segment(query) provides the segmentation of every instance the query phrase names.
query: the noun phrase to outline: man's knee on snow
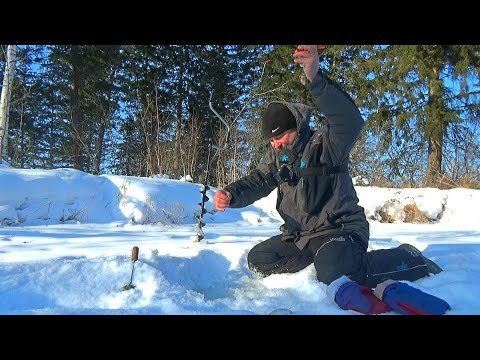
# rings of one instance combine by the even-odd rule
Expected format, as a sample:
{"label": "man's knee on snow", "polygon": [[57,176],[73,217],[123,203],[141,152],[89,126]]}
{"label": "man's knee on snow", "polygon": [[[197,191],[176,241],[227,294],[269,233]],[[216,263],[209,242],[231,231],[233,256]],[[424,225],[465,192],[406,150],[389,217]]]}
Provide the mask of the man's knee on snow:
{"label": "man's knee on snow", "polygon": [[314,264],[316,271],[317,280],[328,285],[333,281],[338,278],[345,274],[339,270],[339,265],[338,259],[334,259],[326,257],[319,257],[317,255],[314,259]]}
{"label": "man's knee on snow", "polygon": [[252,251],[250,251],[247,256],[247,264],[250,270],[256,273],[262,273],[262,272],[259,268],[263,267],[264,263],[265,265],[265,260],[264,255],[259,255],[258,252]]}
{"label": "man's knee on snow", "polygon": [[287,260],[287,259],[278,255],[277,253],[273,252],[266,251],[253,249],[248,253],[247,258],[247,263],[250,270],[256,274],[262,276],[268,276],[277,273],[287,272],[283,269]]}
{"label": "man's knee on snow", "polygon": [[348,276],[353,280],[362,284],[365,276],[362,269],[363,250],[354,243],[353,239],[349,236],[334,237],[328,240],[321,245],[316,252],[314,258],[314,264],[316,271],[317,279],[322,282],[328,285],[333,281],[344,275]]}
{"label": "man's knee on snow", "polygon": [[269,266],[270,264],[274,264],[279,261],[280,258],[277,253],[254,248],[247,254],[247,262],[250,269],[255,270],[253,269],[261,268],[265,266]]}

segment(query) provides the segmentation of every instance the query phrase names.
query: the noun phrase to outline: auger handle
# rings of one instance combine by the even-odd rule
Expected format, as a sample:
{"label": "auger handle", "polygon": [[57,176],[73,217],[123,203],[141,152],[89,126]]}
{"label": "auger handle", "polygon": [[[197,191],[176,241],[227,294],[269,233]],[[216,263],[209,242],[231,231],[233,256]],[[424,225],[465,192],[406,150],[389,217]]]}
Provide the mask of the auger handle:
{"label": "auger handle", "polygon": [[138,260],[139,248],[136,246],[135,245],[132,249],[131,260],[133,263],[137,261]]}
{"label": "auger handle", "polygon": [[220,145],[212,145],[212,147],[219,151],[224,150],[227,146],[229,140],[230,134],[230,126],[218,113],[213,107],[211,100],[212,100],[213,94],[213,90],[212,92],[209,101],[209,106],[213,113],[217,116],[227,129],[227,132],[224,144],[221,148]]}

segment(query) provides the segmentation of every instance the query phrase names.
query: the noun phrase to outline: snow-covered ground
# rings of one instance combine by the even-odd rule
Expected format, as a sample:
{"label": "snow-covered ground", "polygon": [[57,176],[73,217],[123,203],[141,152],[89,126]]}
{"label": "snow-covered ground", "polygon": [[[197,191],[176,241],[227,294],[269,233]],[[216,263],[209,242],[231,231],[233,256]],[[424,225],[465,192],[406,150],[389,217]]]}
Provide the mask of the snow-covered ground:
{"label": "snow-covered ground", "polygon": [[[184,181],[159,178],[144,178],[108,175],[95,176],[71,169],[43,170],[14,169],[3,165],[0,173],[0,314],[266,314],[278,308],[290,309],[294,314],[358,314],[352,311],[343,311],[330,301],[325,294],[326,285],[317,281],[313,265],[297,273],[258,278],[246,266],[246,254],[257,243],[279,233],[281,221],[275,209],[275,193],[243,209],[228,209],[223,213],[215,211],[212,203],[214,188],[206,192],[210,199],[206,204],[204,239],[198,242],[195,229],[203,185]],[[413,244],[444,269],[443,273],[418,280],[412,285],[444,299],[453,307],[447,314],[480,314],[480,215],[477,209],[480,199],[480,190],[394,189],[357,186],[357,192],[371,224],[370,249],[391,248],[403,243]],[[131,262],[131,255],[134,245],[139,249],[139,261]],[[131,283],[135,287],[124,292],[121,287]]]}

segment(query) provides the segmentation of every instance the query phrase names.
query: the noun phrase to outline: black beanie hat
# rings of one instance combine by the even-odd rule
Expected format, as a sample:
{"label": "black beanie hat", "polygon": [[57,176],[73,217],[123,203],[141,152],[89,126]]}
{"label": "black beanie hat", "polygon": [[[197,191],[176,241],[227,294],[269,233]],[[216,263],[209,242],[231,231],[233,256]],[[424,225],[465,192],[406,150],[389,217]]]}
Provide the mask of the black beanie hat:
{"label": "black beanie hat", "polygon": [[263,114],[262,119],[262,131],[263,137],[267,140],[282,133],[287,130],[294,128],[297,128],[297,125],[295,117],[289,109],[288,107],[283,104],[279,103],[270,103],[267,107]]}

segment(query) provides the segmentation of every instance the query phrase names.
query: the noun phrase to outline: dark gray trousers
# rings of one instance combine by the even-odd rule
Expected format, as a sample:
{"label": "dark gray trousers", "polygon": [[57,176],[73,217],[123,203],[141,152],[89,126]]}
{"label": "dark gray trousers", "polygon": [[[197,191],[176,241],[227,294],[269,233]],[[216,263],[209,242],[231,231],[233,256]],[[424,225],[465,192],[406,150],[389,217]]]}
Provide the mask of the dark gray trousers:
{"label": "dark gray trousers", "polygon": [[277,235],[254,246],[250,251],[247,258],[249,268],[256,273],[265,276],[273,274],[298,272],[313,263],[316,271],[317,279],[327,285],[344,274],[361,285],[366,285],[371,288],[388,279],[413,281],[429,275],[425,261],[420,252],[411,251],[412,247],[407,249],[400,246],[396,248],[376,250],[367,252],[362,244],[362,241],[354,234],[329,237],[320,237],[311,240],[302,251],[292,242],[281,241],[281,235]]}

